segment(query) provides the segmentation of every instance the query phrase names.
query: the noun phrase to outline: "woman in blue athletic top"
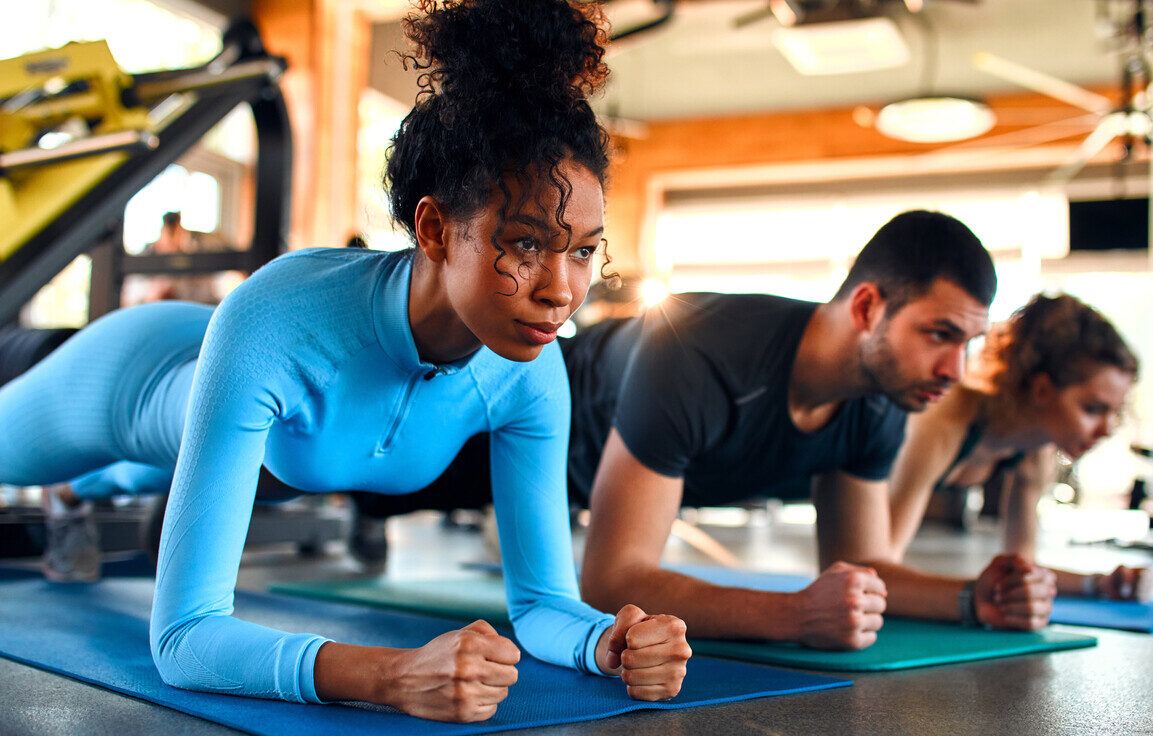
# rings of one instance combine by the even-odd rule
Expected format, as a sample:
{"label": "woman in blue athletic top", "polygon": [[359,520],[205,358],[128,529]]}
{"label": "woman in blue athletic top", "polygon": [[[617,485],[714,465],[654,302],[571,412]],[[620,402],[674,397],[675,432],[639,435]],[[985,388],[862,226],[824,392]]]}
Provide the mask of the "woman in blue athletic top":
{"label": "woman in blue athletic top", "polygon": [[520,643],[537,658],[588,672],[622,675],[632,697],[653,701],[677,694],[689,655],[681,620],[626,606],[613,618],[580,602],[572,562],[565,484],[569,413],[568,383],[554,335],[585,297],[602,232],[607,140],[584,97],[604,79],[602,33],[588,5],[556,0],[423,0],[424,14],[406,22],[425,76],[423,93],[395,138],[386,174],[394,216],[413,236],[417,248],[397,255],[364,250],[312,249],[280,257],[256,273],[216,308],[169,302],[123,310],[94,323],[27,374],[0,389],[0,481],[28,485],[75,480],[76,494],[96,493],[101,475],[125,470],[163,475],[175,468],[159,556],[151,630],[152,654],[165,681],[178,687],[304,702],[356,700],[387,704],[427,718],[468,721],[489,718],[515,680],[519,649],[481,620],[414,650],[365,647],[263,628],[232,617],[233,590],[261,466],[295,488],[321,493],[355,488],[394,494],[415,491],[437,478],[471,434],[491,433],[493,488],[512,620]]}

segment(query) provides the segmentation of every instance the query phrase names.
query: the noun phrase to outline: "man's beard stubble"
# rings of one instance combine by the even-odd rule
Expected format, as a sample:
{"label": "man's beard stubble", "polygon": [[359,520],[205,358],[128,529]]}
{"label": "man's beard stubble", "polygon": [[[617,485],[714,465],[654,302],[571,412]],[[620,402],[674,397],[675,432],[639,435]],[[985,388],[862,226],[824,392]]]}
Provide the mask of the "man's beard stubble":
{"label": "man's beard stubble", "polygon": [[[877,332],[862,344],[858,355],[860,372],[868,393],[883,395],[905,412],[920,412],[926,408],[928,403],[911,395],[921,386],[906,378],[901,372],[896,353],[888,337],[888,326],[883,322]],[[940,381],[925,385],[925,388],[947,389],[949,384],[942,385]]]}

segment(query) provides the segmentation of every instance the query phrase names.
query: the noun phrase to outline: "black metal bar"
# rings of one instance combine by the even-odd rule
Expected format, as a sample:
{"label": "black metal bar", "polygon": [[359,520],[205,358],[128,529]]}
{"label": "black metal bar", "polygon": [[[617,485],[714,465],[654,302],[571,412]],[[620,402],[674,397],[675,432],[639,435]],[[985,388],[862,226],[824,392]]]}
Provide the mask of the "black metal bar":
{"label": "black metal bar", "polygon": [[121,262],[123,258],[123,219],[106,233],[102,243],[91,250],[92,266],[89,295],[88,318],[90,322],[119,308],[121,304],[121,296],[123,277]]}
{"label": "black metal bar", "polygon": [[284,70],[284,65],[272,57],[264,59],[246,60],[220,72],[207,71],[193,71],[169,79],[145,82],[137,81],[133,86],[136,97],[144,101],[155,101],[176,93],[195,91],[210,94],[218,90],[226,92],[229,87],[253,79],[269,80],[276,81]]}
{"label": "black metal bar", "polygon": [[629,28],[624,29],[612,34],[609,40],[616,41],[644,32],[654,29],[672,20],[675,13],[675,4],[676,0],[654,0],[654,5],[664,5],[661,15],[654,19]]}
{"label": "black metal bar", "polygon": [[222,251],[218,252],[179,253],[173,254],[153,254],[123,257],[121,263],[121,273],[126,274],[159,275],[216,273],[223,271],[236,270],[245,271],[250,270],[251,260],[248,251]]}
{"label": "black metal bar", "polygon": [[5,154],[0,154],[0,172],[21,168],[51,164],[94,155],[113,152],[141,153],[155,148],[159,141],[153,134],[147,132],[125,131],[91,137],[73,141],[51,149],[34,148],[15,151]]}
{"label": "black metal bar", "polygon": [[269,85],[251,105],[257,136],[257,156],[255,170],[254,227],[252,242],[248,252],[250,273],[287,250],[287,236],[290,226],[291,204],[292,138],[287,108],[280,88]]}

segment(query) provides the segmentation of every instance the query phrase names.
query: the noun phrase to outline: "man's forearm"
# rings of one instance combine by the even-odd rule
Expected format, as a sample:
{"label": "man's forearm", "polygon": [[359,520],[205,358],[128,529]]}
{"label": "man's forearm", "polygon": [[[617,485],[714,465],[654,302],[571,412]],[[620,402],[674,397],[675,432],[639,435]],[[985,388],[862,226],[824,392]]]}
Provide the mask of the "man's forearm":
{"label": "man's forearm", "polygon": [[874,568],[884,582],[888,592],[886,614],[949,621],[960,621],[958,600],[966,579],[929,575],[895,563],[883,561],[867,561],[859,563]]}
{"label": "man's forearm", "polygon": [[766,592],[719,586],[676,572],[654,567],[632,567],[607,573],[599,578],[586,576],[582,584],[582,595],[587,602],[603,611],[615,611],[627,603],[632,603],[647,611],[660,611],[674,615],[685,621],[689,636],[712,638],[745,638],[790,641],[799,640],[800,624],[793,604],[794,594]]}

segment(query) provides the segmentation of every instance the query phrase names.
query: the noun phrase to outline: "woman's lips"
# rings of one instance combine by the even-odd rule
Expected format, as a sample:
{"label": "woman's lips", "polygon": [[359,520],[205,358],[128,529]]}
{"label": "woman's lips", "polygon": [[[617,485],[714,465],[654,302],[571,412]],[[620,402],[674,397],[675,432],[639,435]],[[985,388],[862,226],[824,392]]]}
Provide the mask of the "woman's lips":
{"label": "woman's lips", "polygon": [[520,333],[529,341],[538,344],[543,345],[553,341],[556,337],[558,331],[562,323],[554,323],[546,322],[530,323],[519,321],[515,322]]}

